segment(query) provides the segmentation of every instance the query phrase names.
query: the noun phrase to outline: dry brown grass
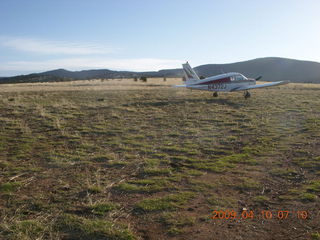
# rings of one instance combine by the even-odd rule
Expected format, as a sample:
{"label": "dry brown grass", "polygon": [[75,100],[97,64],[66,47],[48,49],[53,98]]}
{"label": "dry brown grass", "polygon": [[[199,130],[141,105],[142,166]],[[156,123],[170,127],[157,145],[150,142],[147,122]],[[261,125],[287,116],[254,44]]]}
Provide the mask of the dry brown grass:
{"label": "dry brown grass", "polygon": [[182,84],[181,78],[167,78],[164,83],[163,78],[148,78],[146,83],[139,80],[136,82],[132,79],[110,79],[104,80],[100,79],[90,80],[80,80],[67,82],[39,83],[32,83],[10,84],[1,84],[0,92],[14,92],[37,91],[73,91],[88,90],[92,91],[113,90],[134,90],[143,89],[147,87],[154,86],[161,87]]}

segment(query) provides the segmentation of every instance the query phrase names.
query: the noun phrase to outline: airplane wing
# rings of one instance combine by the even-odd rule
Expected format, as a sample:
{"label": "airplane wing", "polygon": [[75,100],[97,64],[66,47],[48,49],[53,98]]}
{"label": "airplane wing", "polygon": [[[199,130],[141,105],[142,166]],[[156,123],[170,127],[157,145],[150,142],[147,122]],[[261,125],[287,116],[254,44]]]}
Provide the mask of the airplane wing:
{"label": "airplane wing", "polygon": [[230,90],[233,91],[248,90],[250,89],[261,88],[273,86],[286,84],[290,82],[284,81],[277,81],[279,82],[274,82],[262,84],[254,85],[250,85],[241,87],[237,87],[237,88]]}

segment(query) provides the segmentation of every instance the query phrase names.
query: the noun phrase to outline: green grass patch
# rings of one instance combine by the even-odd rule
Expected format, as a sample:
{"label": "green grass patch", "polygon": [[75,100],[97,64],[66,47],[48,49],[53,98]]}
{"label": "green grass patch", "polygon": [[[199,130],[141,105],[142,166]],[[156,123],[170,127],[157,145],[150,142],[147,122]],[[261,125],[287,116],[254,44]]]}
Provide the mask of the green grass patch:
{"label": "green grass patch", "polygon": [[165,212],[160,216],[159,221],[160,222],[165,225],[168,226],[182,227],[191,226],[195,224],[196,220],[194,217],[180,216],[177,215],[171,212]]}
{"label": "green grass patch", "polygon": [[312,233],[311,236],[311,240],[320,240],[320,233],[318,232],[314,233]]}
{"label": "green grass patch", "polygon": [[311,184],[306,186],[306,189],[311,192],[316,192],[316,193],[320,192],[320,180],[313,180],[315,181],[311,181]]}
{"label": "green grass patch", "polygon": [[113,161],[109,161],[107,164],[107,166],[117,168],[121,168],[126,166],[130,163],[124,161],[114,160]]}
{"label": "green grass patch", "polygon": [[6,182],[8,183],[4,183],[0,185],[0,192],[2,192],[7,193],[16,191],[22,184],[19,182]]}
{"label": "green grass patch", "polygon": [[299,199],[303,202],[314,202],[316,200],[317,196],[317,195],[310,193],[308,193],[304,192],[306,193],[301,193],[299,197]]}
{"label": "green grass patch", "polygon": [[6,161],[0,161],[0,169],[3,169],[1,170],[6,169],[7,169],[11,167],[13,165]]}
{"label": "green grass patch", "polygon": [[89,193],[96,194],[103,192],[104,188],[103,190],[103,187],[95,185],[90,185],[92,186],[89,186],[87,190]]}
{"label": "green grass patch", "polygon": [[241,153],[239,154],[234,154],[220,158],[219,159],[218,161],[220,162],[233,163],[238,163],[252,165],[256,165],[257,163],[257,161],[249,156],[249,154],[245,153]]}
{"label": "green grass patch", "polygon": [[161,215],[158,221],[168,228],[167,233],[174,236],[178,235],[184,232],[183,228],[188,227],[195,225],[196,221],[197,220],[193,217],[185,216],[179,216],[170,212],[166,212],[162,214]]}
{"label": "green grass patch", "polygon": [[42,223],[36,220],[21,220],[23,221],[18,221],[10,225],[8,230],[7,231],[7,237],[10,239],[43,239],[46,233],[45,228],[46,230],[46,226]]}
{"label": "green grass patch", "polygon": [[143,174],[151,176],[169,175],[171,174],[171,170],[168,168],[146,168],[143,170]]}
{"label": "green grass patch", "polygon": [[297,170],[291,169],[275,168],[270,171],[270,174],[274,176],[279,177],[286,179],[293,179],[297,178],[298,174]]}
{"label": "green grass patch", "polygon": [[138,211],[147,212],[162,211],[169,210],[174,210],[181,207],[194,197],[195,194],[191,192],[185,192],[181,193],[171,194],[163,197],[157,198],[155,198],[145,199],[139,202],[135,205],[135,209]]}
{"label": "green grass patch", "polygon": [[73,239],[92,239],[96,240],[100,239],[117,240],[132,240],[136,239],[135,235],[124,225],[114,223],[106,220],[96,219],[89,219],[70,214],[66,214],[59,217],[55,223],[55,227],[58,231],[63,232],[66,236],[72,236]]}
{"label": "green grass patch", "polygon": [[252,199],[253,201],[254,202],[260,205],[264,205],[268,203],[270,200],[267,196],[259,195],[260,196],[256,196]]}
{"label": "green grass patch", "polygon": [[310,170],[311,171],[315,171],[320,170],[320,157],[315,158],[307,157],[297,157],[299,158],[294,158],[293,161],[296,164],[300,167],[306,169]]}
{"label": "green grass patch", "polygon": [[102,216],[109,212],[113,210],[115,210],[119,208],[119,205],[111,202],[102,202],[94,204],[90,207],[90,208],[93,214],[97,215]]}
{"label": "green grass patch", "polygon": [[260,183],[255,180],[251,178],[246,177],[242,177],[238,179],[239,181],[239,182],[234,184],[235,188],[242,191],[246,191],[255,190],[259,188],[260,188]]}
{"label": "green grass patch", "polygon": [[193,191],[206,192],[211,189],[212,191],[212,189],[216,189],[218,185],[217,183],[209,183],[205,181],[201,181],[193,179],[189,179],[191,180],[188,180],[188,182],[191,187]]}
{"label": "green grass patch", "polygon": [[236,200],[230,197],[224,197],[212,196],[208,198],[207,197],[207,201],[210,205],[211,209],[215,209],[219,208],[219,210],[224,209],[231,208],[235,207],[236,203]]}

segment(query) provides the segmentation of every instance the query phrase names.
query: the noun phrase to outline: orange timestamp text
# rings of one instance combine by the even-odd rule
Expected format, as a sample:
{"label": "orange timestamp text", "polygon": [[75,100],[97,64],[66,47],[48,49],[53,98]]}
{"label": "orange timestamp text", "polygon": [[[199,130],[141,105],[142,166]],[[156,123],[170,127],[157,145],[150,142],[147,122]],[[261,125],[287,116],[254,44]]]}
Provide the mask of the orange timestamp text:
{"label": "orange timestamp text", "polygon": [[274,219],[283,220],[293,218],[302,219],[306,219],[310,216],[309,215],[308,211],[302,210],[297,211],[281,210],[272,211],[270,210],[261,210],[257,211],[251,210],[243,210],[239,212],[238,212],[234,210],[213,210],[212,213],[211,219],[215,220],[224,219],[228,220],[241,219],[247,220],[254,219]]}

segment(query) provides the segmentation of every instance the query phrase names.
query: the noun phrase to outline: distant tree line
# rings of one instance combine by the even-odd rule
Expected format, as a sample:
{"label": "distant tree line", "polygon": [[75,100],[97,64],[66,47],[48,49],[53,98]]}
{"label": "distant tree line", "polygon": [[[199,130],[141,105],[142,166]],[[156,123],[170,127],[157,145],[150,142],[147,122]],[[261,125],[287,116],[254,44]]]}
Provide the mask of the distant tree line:
{"label": "distant tree line", "polygon": [[12,77],[4,78],[0,78],[0,84],[17,83],[28,83],[47,82],[59,82],[72,81],[75,79],[64,77],[58,77],[50,75],[43,75],[35,74],[31,74],[29,75],[24,75]]}

